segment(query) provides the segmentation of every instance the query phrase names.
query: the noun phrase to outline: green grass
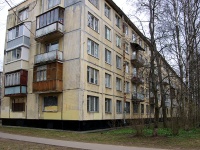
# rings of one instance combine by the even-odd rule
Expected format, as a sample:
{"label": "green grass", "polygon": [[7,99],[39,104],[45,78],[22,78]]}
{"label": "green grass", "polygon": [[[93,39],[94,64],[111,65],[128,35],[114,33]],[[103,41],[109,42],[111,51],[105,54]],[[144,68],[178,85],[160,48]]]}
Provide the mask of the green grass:
{"label": "green grass", "polygon": [[172,149],[194,149],[199,150],[200,148],[200,129],[195,129],[188,131],[180,130],[179,135],[177,136],[173,136],[170,129],[165,129],[159,128],[158,131],[158,137],[152,137],[152,129],[147,129],[147,127],[144,131],[144,136],[140,137],[138,137],[134,136],[136,132],[136,131],[129,127],[112,130],[93,133],[84,133],[78,132],[64,131],[50,130],[46,130],[31,128],[6,127],[0,127],[0,132],[3,132],[23,135],[39,137],[43,137],[47,138],[64,140],[75,141],[87,142],[96,143],[112,144],[117,145],[133,146],[146,147],[165,148]]}

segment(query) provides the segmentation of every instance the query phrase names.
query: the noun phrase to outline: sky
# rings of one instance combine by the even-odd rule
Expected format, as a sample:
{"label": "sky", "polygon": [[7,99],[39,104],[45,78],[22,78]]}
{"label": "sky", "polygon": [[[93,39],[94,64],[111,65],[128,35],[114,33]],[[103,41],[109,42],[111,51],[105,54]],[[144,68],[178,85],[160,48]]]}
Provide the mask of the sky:
{"label": "sky", "polygon": [[[2,64],[1,64],[3,60],[4,52],[5,35],[6,31],[6,22],[7,18],[8,10],[10,7],[5,1],[6,0],[0,0],[0,17],[1,15],[0,20],[0,37],[1,35],[0,40],[0,70],[2,70]],[[128,13],[128,9],[127,9],[128,7],[126,1],[127,0],[112,0],[126,13]],[[10,1],[11,6],[13,6],[25,0],[8,0],[9,3]]]}

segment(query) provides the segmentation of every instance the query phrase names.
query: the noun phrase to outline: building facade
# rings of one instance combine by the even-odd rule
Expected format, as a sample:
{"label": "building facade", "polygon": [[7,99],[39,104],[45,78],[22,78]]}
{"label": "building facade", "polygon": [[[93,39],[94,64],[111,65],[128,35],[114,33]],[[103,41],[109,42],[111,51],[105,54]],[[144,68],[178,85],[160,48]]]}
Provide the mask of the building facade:
{"label": "building facade", "polygon": [[[19,125],[40,127],[70,129],[81,130],[108,126],[108,124],[114,120],[125,120],[145,118],[154,118],[154,96],[150,93],[149,76],[149,70],[148,68],[151,54],[148,41],[117,5],[111,0],[27,0],[9,10],[7,24],[7,28],[4,63],[4,96],[1,109],[1,116],[4,125]],[[163,58],[163,65],[169,67],[170,72],[175,73]],[[166,79],[166,87],[170,88],[171,86]],[[163,74],[166,74],[166,68],[163,68]],[[171,100],[165,102],[170,106]]]}

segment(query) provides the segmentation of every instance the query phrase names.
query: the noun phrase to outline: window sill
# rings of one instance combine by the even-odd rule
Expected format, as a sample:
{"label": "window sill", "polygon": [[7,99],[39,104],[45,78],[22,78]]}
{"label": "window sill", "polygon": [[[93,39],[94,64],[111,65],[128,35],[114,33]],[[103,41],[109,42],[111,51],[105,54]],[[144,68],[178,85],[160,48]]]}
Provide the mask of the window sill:
{"label": "window sill", "polygon": [[110,42],[113,42],[109,39],[108,39],[105,37],[106,40]]}
{"label": "window sill", "polygon": [[122,114],[122,112],[117,112],[117,114]]}
{"label": "window sill", "polygon": [[98,31],[97,31],[92,28],[89,26],[88,27],[97,33],[100,34],[98,29]]}
{"label": "window sill", "polygon": [[113,89],[110,87],[105,87],[105,88],[109,89]]}
{"label": "window sill", "polygon": [[89,84],[99,86],[99,84],[88,82]]}
{"label": "window sill", "polygon": [[43,111],[41,112],[52,113],[57,113],[59,111]]}
{"label": "window sill", "polygon": [[99,111],[88,111],[88,113],[99,113]]}
{"label": "window sill", "polygon": [[96,57],[91,54],[88,53],[88,55],[95,58],[99,60],[99,57]]}
{"label": "window sill", "polygon": [[116,68],[120,70],[122,69],[118,67],[117,67]]}
{"label": "window sill", "polygon": [[122,92],[122,90],[115,90],[118,92]]}
{"label": "window sill", "polygon": [[104,112],[107,114],[113,114],[110,112]]}
{"label": "window sill", "polygon": [[111,66],[112,66],[111,63],[109,63],[105,61],[105,63]]}

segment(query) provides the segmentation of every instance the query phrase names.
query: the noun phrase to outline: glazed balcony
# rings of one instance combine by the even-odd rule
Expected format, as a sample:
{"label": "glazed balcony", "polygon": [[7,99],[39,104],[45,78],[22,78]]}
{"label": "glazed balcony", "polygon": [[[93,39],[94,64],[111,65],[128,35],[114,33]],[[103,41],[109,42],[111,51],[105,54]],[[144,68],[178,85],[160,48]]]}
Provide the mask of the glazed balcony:
{"label": "glazed balcony", "polygon": [[133,75],[131,80],[133,84],[138,84],[136,85],[143,84],[144,84],[144,79],[138,75]]}
{"label": "glazed balcony", "polygon": [[62,63],[63,59],[63,54],[62,52],[58,50],[53,50],[55,51],[52,51],[45,53],[37,55],[35,57],[34,63],[37,64],[48,63],[52,62],[61,61]]}
{"label": "glazed balcony", "polygon": [[132,101],[135,102],[143,102],[144,100],[144,94],[143,93],[135,92],[133,93],[132,94]]}
{"label": "glazed balcony", "polygon": [[40,66],[34,66],[33,81],[33,92],[41,93],[58,92],[62,92],[63,88],[63,64],[59,62],[54,62],[46,65]]}
{"label": "glazed balcony", "polygon": [[36,17],[37,23],[36,32],[36,36],[35,40],[39,42],[45,42],[54,39],[62,37],[64,33],[63,34],[64,13],[64,8],[60,7],[56,7],[56,8],[42,14]]}
{"label": "glazed balcony", "polygon": [[134,67],[140,68],[138,67],[143,67],[143,66],[145,62],[143,58],[138,56],[136,56],[138,55],[133,53],[132,55],[131,62],[133,66],[134,64]]}
{"label": "glazed balcony", "polygon": [[5,96],[26,96],[27,92],[27,83],[28,75],[28,71],[24,70],[19,70],[21,71],[18,71],[10,73],[5,74]]}
{"label": "glazed balcony", "polygon": [[14,27],[8,30],[8,34],[7,43],[6,51],[7,51],[20,47],[24,46],[25,47],[29,48],[30,46],[30,28],[31,24],[30,22],[26,22],[26,23],[21,24]]}

